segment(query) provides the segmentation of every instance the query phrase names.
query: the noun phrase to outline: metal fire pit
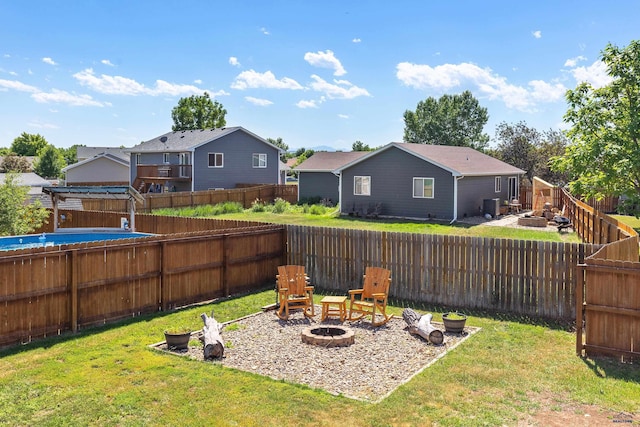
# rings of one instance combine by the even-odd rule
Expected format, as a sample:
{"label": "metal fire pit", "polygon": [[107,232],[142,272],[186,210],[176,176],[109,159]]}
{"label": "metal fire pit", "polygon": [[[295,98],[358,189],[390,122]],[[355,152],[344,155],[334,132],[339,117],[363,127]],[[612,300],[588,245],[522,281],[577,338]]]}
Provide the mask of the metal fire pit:
{"label": "metal fire pit", "polygon": [[354,343],[355,334],[350,328],[342,326],[325,326],[314,326],[305,328],[302,332],[301,335],[302,342],[309,344],[327,347],[343,347],[348,346]]}

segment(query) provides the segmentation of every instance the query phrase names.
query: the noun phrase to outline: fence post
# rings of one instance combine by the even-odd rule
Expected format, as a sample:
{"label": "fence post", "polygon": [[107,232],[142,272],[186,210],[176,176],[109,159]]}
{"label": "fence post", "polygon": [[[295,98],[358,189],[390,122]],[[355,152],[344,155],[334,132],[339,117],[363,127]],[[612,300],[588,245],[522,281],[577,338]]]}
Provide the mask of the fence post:
{"label": "fence post", "polygon": [[582,356],[583,344],[583,331],[584,309],[584,290],[586,266],[585,264],[578,264],[576,267],[577,272],[576,295],[576,355],[580,357]]}
{"label": "fence post", "polygon": [[229,244],[228,238],[228,234],[224,234],[222,237],[223,254],[222,267],[222,285],[224,297],[229,296],[229,287],[227,275],[228,252],[229,250],[228,246]]}
{"label": "fence post", "polygon": [[78,263],[77,250],[72,250],[71,253],[71,320],[71,328],[74,333],[78,331]]}
{"label": "fence post", "polygon": [[166,281],[166,267],[167,263],[166,257],[167,252],[166,248],[167,242],[163,240],[160,245],[161,247],[161,252],[160,257],[161,261],[160,270],[161,270],[160,277],[160,305],[162,311],[167,311],[169,304],[169,290]]}

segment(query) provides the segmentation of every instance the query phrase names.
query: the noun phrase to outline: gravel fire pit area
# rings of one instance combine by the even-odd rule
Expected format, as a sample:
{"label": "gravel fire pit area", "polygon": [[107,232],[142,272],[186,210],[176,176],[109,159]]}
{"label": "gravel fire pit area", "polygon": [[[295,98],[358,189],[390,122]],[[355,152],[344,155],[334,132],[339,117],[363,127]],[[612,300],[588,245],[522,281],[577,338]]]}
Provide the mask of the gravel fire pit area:
{"label": "gravel fire pit area", "polygon": [[[406,322],[400,316],[396,316],[385,325],[375,328],[366,320],[340,322],[330,319],[320,323],[320,315],[307,319],[300,310],[293,312],[287,321],[280,320],[273,311],[267,311],[226,323],[221,333],[226,345],[223,358],[212,362],[203,360],[203,349],[199,346],[190,346],[188,350],[168,350],[165,343],[152,345],[156,349],[196,359],[266,376],[275,379],[321,389],[333,394],[370,402],[379,402],[401,385],[477,332],[480,328],[466,327],[462,334],[444,333],[444,344],[434,345],[418,336],[409,334]],[[344,346],[310,344],[303,342],[301,336],[304,330],[342,326],[353,332],[353,344]],[[433,321],[434,326],[444,331],[444,326]],[[316,306],[316,313],[320,313],[320,308]]]}

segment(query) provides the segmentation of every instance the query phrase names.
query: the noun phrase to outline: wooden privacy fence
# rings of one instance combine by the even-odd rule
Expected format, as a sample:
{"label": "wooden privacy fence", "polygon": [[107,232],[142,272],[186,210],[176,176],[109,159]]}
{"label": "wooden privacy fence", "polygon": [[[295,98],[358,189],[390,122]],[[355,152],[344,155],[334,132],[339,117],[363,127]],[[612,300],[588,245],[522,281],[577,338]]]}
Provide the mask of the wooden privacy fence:
{"label": "wooden privacy fence", "polygon": [[366,266],[379,266],[392,270],[391,296],[403,300],[432,303],[450,307],[498,310],[526,315],[566,320],[575,319],[576,265],[600,248],[595,245],[438,235],[381,232],[296,226],[287,226],[288,263],[304,265],[315,286],[344,293],[361,285],[363,272]]}
{"label": "wooden privacy fence", "polygon": [[263,225],[248,228],[177,234],[120,241],[87,243],[9,252],[0,255],[0,345],[13,344],[88,326],[107,323],[119,319],[172,308],[253,289],[273,281],[278,265],[283,263],[285,256],[285,229],[281,226]]}
{"label": "wooden privacy fence", "polygon": [[[150,212],[155,209],[184,207],[200,205],[213,205],[228,202],[239,202],[245,209],[250,207],[255,200],[271,202],[278,198],[283,199],[291,203],[296,203],[298,194],[297,185],[259,185],[225,190],[211,190],[187,192],[148,193],[142,194],[145,200],[144,204],[136,204],[136,210],[140,212]],[[83,199],[82,202],[84,210],[128,212],[127,200],[97,199]]]}

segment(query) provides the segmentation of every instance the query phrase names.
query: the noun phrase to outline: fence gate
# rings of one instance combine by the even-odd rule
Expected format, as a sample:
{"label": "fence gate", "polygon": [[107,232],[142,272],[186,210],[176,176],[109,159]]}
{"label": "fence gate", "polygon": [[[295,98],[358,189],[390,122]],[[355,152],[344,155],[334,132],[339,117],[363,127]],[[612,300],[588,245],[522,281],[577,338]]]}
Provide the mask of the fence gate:
{"label": "fence gate", "polygon": [[618,357],[623,360],[640,359],[640,263],[636,262],[586,258],[585,264],[579,266],[583,274],[578,274],[576,300],[577,354],[589,356],[606,355]]}

